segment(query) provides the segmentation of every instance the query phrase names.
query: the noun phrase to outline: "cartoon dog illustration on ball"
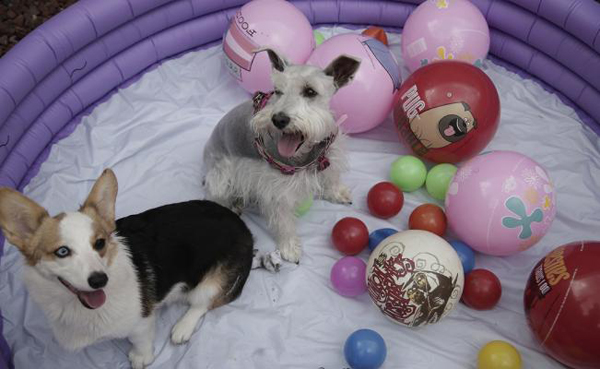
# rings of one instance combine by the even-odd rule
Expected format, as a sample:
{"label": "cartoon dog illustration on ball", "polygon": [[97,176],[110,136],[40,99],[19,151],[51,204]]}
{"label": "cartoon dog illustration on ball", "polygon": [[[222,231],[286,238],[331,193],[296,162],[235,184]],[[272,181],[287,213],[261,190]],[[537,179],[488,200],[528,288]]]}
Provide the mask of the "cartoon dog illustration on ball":
{"label": "cartoon dog illustration on ball", "polygon": [[464,102],[458,102],[440,106],[420,112],[410,120],[410,126],[411,130],[420,142],[428,149],[434,149],[441,148],[461,140],[472,130],[477,127],[477,122],[472,113],[468,104]]}

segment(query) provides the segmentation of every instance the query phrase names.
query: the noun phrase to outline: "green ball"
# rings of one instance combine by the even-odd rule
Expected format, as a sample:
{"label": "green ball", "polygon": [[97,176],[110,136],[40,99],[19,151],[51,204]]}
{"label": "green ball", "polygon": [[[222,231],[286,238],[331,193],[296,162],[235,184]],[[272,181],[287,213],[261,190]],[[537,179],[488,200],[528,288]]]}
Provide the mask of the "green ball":
{"label": "green ball", "polygon": [[318,46],[323,43],[325,39],[323,35],[318,31],[315,30],[314,33],[314,35],[316,46]]}
{"label": "green ball", "polygon": [[403,191],[406,192],[411,192],[420,188],[425,182],[427,174],[427,170],[425,165],[418,157],[407,155],[399,158],[392,163],[390,171],[390,180]]}
{"label": "green ball", "polygon": [[431,169],[427,175],[426,182],[426,188],[429,194],[436,199],[440,200],[444,200],[450,183],[457,170],[457,167],[451,164],[443,163],[445,164],[439,164],[435,166]]}
{"label": "green ball", "polygon": [[313,203],[313,197],[311,194],[311,196],[299,203],[296,208],[295,213],[297,217],[301,217],[305,215],[309,210],[311,207]]}

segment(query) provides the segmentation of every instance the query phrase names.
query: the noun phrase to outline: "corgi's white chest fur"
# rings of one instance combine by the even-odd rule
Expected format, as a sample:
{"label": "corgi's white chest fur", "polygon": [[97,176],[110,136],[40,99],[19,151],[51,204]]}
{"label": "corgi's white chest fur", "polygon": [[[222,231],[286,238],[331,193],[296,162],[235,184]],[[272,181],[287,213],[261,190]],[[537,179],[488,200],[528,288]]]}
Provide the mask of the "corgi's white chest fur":
{"label": "corgi's white chest fur", "polygon": [[92,310],[83,306],[76,295],[56,281],[48,279],[42,275],[33,267],[25,265],[23,277],[31,296],[43,309],[58,341],[67,349],[76,350],[91,344],[100,339],[122,338],[127,336],[142,318],[142,310],[138,279],[124,245],[119,242],[119,248],[113,263],[108,268],[110,279],[104,289],[106,296],[106,302],[99,308]]}

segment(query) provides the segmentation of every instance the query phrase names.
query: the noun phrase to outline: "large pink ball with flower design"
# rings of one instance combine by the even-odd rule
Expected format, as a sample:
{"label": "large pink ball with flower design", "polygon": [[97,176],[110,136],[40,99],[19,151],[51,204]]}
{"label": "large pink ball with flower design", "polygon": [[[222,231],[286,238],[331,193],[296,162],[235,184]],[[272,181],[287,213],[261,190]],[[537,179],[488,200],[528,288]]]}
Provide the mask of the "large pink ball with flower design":
{"label": "large pink ball with flower design", "polygon": [[556,198],[553,184],[547,173],[538,163],[526,156],[513,151],[492,151],[478,156],[464,163],[458,170],[449,186],[446,198],[446,213],[449,225],[459,238],[476,250],[486,254],[503,256],[514,254],[527,249],[534,245],[548,232],[556,213]]}
{"label": "large pink ball with flower design", "polygon": [[405,64],[411,72],[426,64],[445,59],[460,60],[480,66],[488,53],[490,44],[489,27],[484,17],[477,7],[468,0],[427,0],[417,7],[408,18],[403,29],[402,38],[402,53]]}

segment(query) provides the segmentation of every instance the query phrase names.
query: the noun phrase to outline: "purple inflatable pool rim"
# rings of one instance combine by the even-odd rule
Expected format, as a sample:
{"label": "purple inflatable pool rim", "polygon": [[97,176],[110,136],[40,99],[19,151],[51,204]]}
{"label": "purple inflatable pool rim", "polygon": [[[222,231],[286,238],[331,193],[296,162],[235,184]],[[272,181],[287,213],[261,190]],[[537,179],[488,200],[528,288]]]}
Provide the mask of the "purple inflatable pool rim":
{"label": "purple inflatable pool rim", "polygon": [[[36,173],[48,154],[52,144],[71,133],[83,115],[88,114],[95,105],[121,86],[163,60],[220,40],[228,26],[230,17],[246,0],[81,0],[33,31],[0,60],[0,186],[22,189]],[[491,38],[490,57],[522,75],[539,80],[545,88],[557,93],[564,102],[575,108],[583,122],[600,135],[600,3],[590,0],[471,0],[484,14],[490,27]],[[400,31],[411,12],[422,0],[294,0],[294,4],[305,13],[312,24],[375,25]],[[0,336],[0,368],[12,367],[10,350]],[[0,237],[0,258],[4,242]]]}

